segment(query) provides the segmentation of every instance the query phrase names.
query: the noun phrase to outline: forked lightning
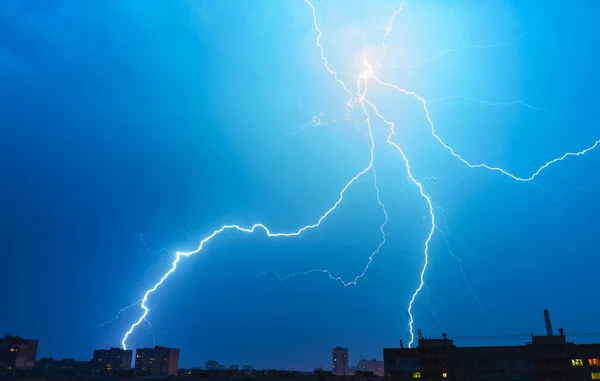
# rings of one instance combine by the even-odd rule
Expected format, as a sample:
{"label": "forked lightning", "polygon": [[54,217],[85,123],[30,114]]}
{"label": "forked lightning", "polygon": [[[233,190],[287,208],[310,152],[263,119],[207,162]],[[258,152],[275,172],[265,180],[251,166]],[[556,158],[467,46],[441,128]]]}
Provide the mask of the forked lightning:
{"label": "forked lightning", "polygon": [[[577,152],[568,152],[543,164],[531,174],[526,176],[519,176],[501,168],[483,163],[473,163],[460,155],[437,134],[425,99],[413,91],[407,90],[395,84],[381,80],[377,74],[381,69],[395,67],[383,65],[388,52],[387,40],[399,15],[406,5],[403,0],[393,13],[390,22],[385,26],[381,44],[383,52],[375,67],[364,57],[365,70],[358,77],[356,82],[357,90],[354,94],[340,77],[339,73],[331,68],[321,41],[323,33],[318,23],[317,10],[310,0],[304,0],[309,8],[316,37],[315,41],[325,68],[348,96],[347,109],[353,109],[358,105],[364,116],[370,139],[370,159],[364,168],[345,184],[333,205],[312,224],[304,226],[293,232],[275,232],[260,222],[249,227],[235,225],[224,225],[201,240],[193,251],[178,251],[170,267],[152,288],[147,290],[140,300],[120,311],[113,320],[118,318],[123,311],[139,304],[142,310],[141,314],[124,335],[121,342],[123,348],[127,348],[127,340],[137,327],[147,320],[149,312],[147,304],[151,295],[175,272],[183,257],[188,257],[201,252],[208,243],[225,231],[234,231],[246,233],[253,233],[260,229],[269,237],[296,237],[308,230],[318,228],[337,208],[343,202],[345,192],[360,178],[368,172],[372,172],[376,200],[382,211],[384,220],[380,228],[381,240],[369,257],[363,272],[350,281],[346,281],[339,277],[333,275],[331,271],[323,269],[316,269],[301,273],[295,273],[279,279],[284,280],[296,275],[314,273],[323,273],[347,286],[356,284],[367,272],[374,258],[380,251],[386,241],[385,228],[388,222],[388,216],[385,206],[380,199],[375,166],[375,152],[376,144],[371,127],[371,117],[375,116],[388,126],[386,143],[393,147],[403,159],[405,173],[422,198],[429,220],[429,224],[423,244],[423,264],[420,270],[418,283],[409,301],[407,310],[409,315],[408,330],[410,337],[409,348],[415,343],[413,311],[416,299],[425,287],[425,278],[428,266],[430,245],[437,228],[435,207],[421,180],[414,177],[410,160],[403,150],[401,143],[394,141],[396,125],[379,111],[378,107],[366,96],[370,85],[387,87],[407,96],[413,97],[421,103],[424,117],[428,122],[432,137],[455,158],[470,168],[478,168],[501,173],[516,181],[529,182],[536,178],[543,170],[554,164],[573,156],[581,156],[600,145],[600,140]],[[466,46],[447,50],[419,64],[430,62],[443,55],[465,48],[488,48],[494,45],[488,46]],[[534,108],[520,101],[507,103],[489,102],[467,97],[453,97],[476,101],[492,105],[520,104],[525,107]]]}

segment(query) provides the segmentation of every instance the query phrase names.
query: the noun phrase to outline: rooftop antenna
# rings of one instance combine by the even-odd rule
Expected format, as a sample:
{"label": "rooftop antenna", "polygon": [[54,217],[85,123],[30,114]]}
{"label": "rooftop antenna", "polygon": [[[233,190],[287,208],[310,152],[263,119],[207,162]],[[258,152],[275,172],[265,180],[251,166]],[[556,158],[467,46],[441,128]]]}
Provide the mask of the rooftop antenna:
{"label": "rooftop antenna", "polygon": [[546,308],[544,311],[545,324],[547,337],[548,336],[553,336],[553,332],[550,317],[549,312]]}

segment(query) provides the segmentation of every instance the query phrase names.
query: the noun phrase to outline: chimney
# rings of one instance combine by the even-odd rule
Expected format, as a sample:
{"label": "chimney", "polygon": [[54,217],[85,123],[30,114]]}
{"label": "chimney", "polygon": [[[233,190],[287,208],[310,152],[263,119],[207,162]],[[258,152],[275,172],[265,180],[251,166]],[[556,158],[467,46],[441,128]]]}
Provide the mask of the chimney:
{"label": "chimney", "polygon": [[544,311],[545,324],[547,337],[548,336],[553,336],[553,332],[551,323],[550,318],[549,312],[546,308]]}

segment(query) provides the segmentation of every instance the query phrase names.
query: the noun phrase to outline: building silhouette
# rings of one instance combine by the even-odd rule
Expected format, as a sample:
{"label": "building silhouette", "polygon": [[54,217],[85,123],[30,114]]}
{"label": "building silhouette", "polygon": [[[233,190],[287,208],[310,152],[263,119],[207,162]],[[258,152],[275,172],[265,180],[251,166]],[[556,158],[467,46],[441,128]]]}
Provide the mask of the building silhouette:
{"label": "building silhouette", "polygon": [[383,362],[375,359],[368,360],[363,359],[358,362],[356,366],[355,371],[369,372],[373,373],[373,375],[381,377],[384,375],[384,367]]}
{"label": "building silhouette", "polygon": [[41,358],[35,362],[35,369],[45,376],[60,376],[64,375],[68,376],[81,375],[87,375],[92,373],[92,361],[79,361],[72,358],[67,358],[59,360],[51,358]]}
{"label": "building silhouette", "polygon": [[217,361],[213,360],[207,360],[205,364],[205,370],[213,371],[214,370],[218,370],[219,368],[219,364]]}
{"label": "building silhouette", "polygon": [[95,373],[110,373],[130,370],[132,366],[132,350],[126,350],[113,347],[107,350],[95,350],[91,362],[92,371]]}
{"label": "building silhouette", "polygon": [[532,336],[531,341],[519,346],[495,346],[459,347],[443,333],[442,338],[427,339],[419,332],[418,346],[414,348],[384,348],[384,371],[386,379],[459,380],[506,379],[519,380],[600,380],[600,344],[576,344],[568,342],[561,328],[558,335],[553,335],[549,320],[549,314],[545,312],[546,318],[547,336]]}
{"label": "building silhouette", "polygon": [[332,351],[332,371],[333,375],[340,376],[345,376],[349,374],[348,363],[348,349],[337,346]]}
{"label": "building silhouette", "polygon": [[38,347],[38,340],[30,339],[24,339],[18,336],[10,336],[8,335],[3,338],[0,338],[0,369],[13,370],[30,370],[34,368]]}
{"label": "building silhouette", "polygon": [[162,346],[156,346],[153,348],[141,348],[136,350],[135,370],[145,375],[152,376],[169,376],[178,374],[179,350],[178,348],[169,348]]}

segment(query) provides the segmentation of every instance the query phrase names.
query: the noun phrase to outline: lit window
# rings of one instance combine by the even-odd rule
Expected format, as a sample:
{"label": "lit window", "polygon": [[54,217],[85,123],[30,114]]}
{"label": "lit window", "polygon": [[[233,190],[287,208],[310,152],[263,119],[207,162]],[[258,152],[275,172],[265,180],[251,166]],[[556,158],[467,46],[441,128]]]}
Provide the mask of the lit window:
{"label": "lit window", "polygon": [[583,360],[581,359],[572,359],[572,365],[575,366],[580,367],[578,366],[583,366]]}
{"label": "lit window", "polygon": [[600,366],[600,360],[596,358],[590,358],[588,361],[590,366]]}
{"label": "lit window", "polygon": [[421,373],[419,372],[414,372],[413,374],[413,378],[416,379],[421,378]]}
{"label": "lit window", "polygon": [[596,380],[600,380],[600,372],[592,372],[591,375],[591,379]]}
{"label": "lit window", "polygon": [[442,373],[442,378],[447,378],[447,373],[443,372],[445,373]]}

